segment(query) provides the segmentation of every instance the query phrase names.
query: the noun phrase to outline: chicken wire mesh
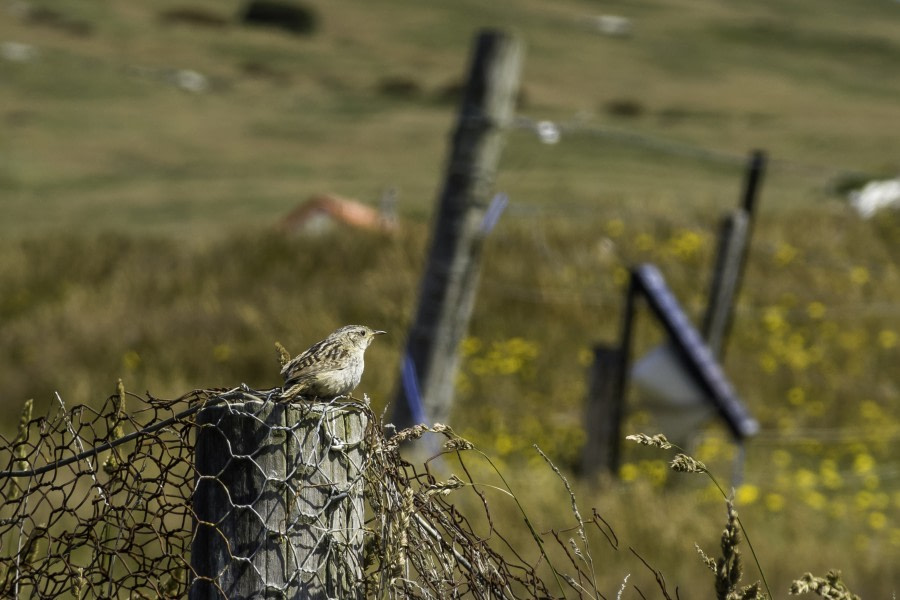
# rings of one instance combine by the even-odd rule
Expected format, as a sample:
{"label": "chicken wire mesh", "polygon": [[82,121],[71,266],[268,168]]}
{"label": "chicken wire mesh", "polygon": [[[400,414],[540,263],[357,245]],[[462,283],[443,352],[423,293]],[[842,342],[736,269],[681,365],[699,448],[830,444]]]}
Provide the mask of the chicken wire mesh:
{"label": "chicken wire mesh", "polygon": [[[281,390],[196,390],[172,401],[128,394],[120,388],[98,408],[82,406],[67,408],[59,396],[49,416],[33,418],[31,401],[27,402],[14,440],[0,439],[0,596],[20,598],[488,598],[551,597],[535,569],[516,556],[502,556],[491,544],[503,539],[494,533],[483,538],[447,498],[449,491],[470,483],[453,476],[443,480],[401,458],[400,444],[430,432],[445,437],[442,452],[457,454],[472,447],[448,428],[417,426],[388,437],[366,402],[281,403]],[[480,520],[490,522],[486,501]]]}

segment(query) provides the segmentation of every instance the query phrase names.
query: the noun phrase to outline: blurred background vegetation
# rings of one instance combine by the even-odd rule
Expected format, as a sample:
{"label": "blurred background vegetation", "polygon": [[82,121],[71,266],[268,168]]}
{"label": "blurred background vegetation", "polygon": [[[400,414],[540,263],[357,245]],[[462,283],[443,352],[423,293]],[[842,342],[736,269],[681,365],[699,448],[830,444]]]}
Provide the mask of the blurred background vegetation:
{"label": "blurred background vegetation", "polygon": [[[530,446],[537,443],[564,468],[576,464],[583,438],[582,411],[592,344],[616,339],[628,266],[639,261],[655,261],[692,317],[702,315],[719,218],[738,203],[744,157],[755,147],[771,155],[725,368],[764,430],[748,447],[744,481],[736,501],[775,592],[803,572],[842,568],[849,587],[866,597],[889,597],[900,580],[900,214],[889,212],[864,221],[850,209],[842,192],[853,182],[900,172],[900,37],[900,4],[886,0],[637,1],[556,0],[307,2],[315,17],[304,34],[240,26],[241,3],[205,0],[1,2],[0,37],[0,406],[7,414],[0,427],[9,439],[22,401],[35,397],[38,414],[58,390],[68,404],[98,403],[122,376],[128,389],[170,398],[200,387],[272,386],[279,382],[274,340],[296,353],[343,323],[360,322],[391,332],[369,351],[362,387],[379,410],[391,401],[406,329],[415,306],[432,212],[472,36],[487,25],[519,32],[527,46],[519,114],[561,124],[560,142],[546,145],[528,128],[510,130],[495,188],[509,194],[511,204],[487,244],[482,282],[460,374],[453,427],[497,459],[541,528],[571,525],[567,496]],[[725,510],[703,482],[674,484],[658,454],[627,448],[620,485],[577,484],[581,503],[599,508],[620,534],[688,595],[709,594],[710,584],[692,544],[715,548]],[[400,227],[394,235],[341,228],[314,235],[285,235],[275,224],[312,194],[335,193],[375,206],[388,188],[397,190]],[[728,478],[734,451],[724,431],[712,426],[698,441],[696,455]],[[602,557],[601,588],[612,594],[634,566],[621,551]],[[629,36],[603,35],[596,24],[600,13],[630,18]],[[658,328],[644,318],[639,325],[639,355],[661,340]],[[650,414],[632,409],[626,431],[654,431]],[[498,519],[528,535],[520,521],[497,510]]]}

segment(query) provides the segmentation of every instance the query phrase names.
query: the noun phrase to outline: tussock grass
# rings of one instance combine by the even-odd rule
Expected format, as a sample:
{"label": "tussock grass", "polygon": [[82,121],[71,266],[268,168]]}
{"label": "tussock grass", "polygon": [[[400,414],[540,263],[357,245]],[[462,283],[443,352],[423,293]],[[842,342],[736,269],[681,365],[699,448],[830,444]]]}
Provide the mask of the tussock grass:
{"label": "tussock grass", "polygon": [[[276,385],[278,366],[272,342],[300,349],[341,323],[363,322],[391,332],[368,360],[360,392],[369,394],[378,412],[392,399],[405,332],[416,295],[427,230],[412,228],[394,237],[343,231],[312,238],[286,238],[266,230],[236,232],[216,240],[178,241],[168,237],[98,236],[51,236],[0,243],[0,286],[7,291],[0,307],[5,329],[0,344],[3,405],[14,415],[24,398],[33,397],[39,415],[58,389],[70,404],[95,402],[110,388],[110,378],[122,377],[128,387],[170,397],[199,386]],[[838,566],[863,596],[889,589],[898,552],[889,515],[895,502],[892,475],[898,417],[890,402],[897,348],[890,300],[898,282],[895,268],[884,262],[885,241],[869,233],[892,224],[849,223],[843,214],[811,213],[804,219],[810,231],[823,231],[823,237],[788,238],[789,230],[763,218],[758,224],[745,287],[727,357],[727,370],[766,432],[748,448],[745,485],[737,489],[738,508],[751,525],[760,554],[769,560],[770,586],[782,590],[803,571],[822,572]],[[710,262],[714,236],[688,222],[617,222],[614,215],[574,222],[528,219],[511,214],[489,240],[479,301],[464,352],[454,424],[457,430],[493,456],[536,521],[540,532],[560,525],[542,516],[558,515],[570,501],[537,475],[543,461],[530,448],[535,442],[564,470],[577,463],[582,435],[581,412],[590,344],[616,337],[623,281],[618,275],[631,261],[658,260],[676,293],[695,316],[702,306],[705,287],[696,280]],[[620,486],[597,491],[587,482],[573,484],[583,506],[597,505],[619,535],[642,541],[635,549],[672,581],[686,587],[695,575],[680,557],[696,543],[710,547],[703,529],[721,504],[698,483],[672,487],[656,457],[629,450]],[[695,457],[719,472],[728,472],[732,455],[722,435],[713,429],[702,438]],[[659,331],[642,319],[636,353],[659,341]],[[630,424],[643,428],[650,423],[648,413],[631,410]],[[603,571],[618,584],[629,570]]]}

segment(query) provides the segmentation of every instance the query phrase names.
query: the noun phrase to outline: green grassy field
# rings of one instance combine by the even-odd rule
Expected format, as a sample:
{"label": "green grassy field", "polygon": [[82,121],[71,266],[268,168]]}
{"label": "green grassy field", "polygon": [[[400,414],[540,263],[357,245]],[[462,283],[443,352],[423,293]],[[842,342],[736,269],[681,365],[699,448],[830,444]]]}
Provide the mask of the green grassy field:
{"label": "green grassy field", "polygon": [[[613,126],[738,156],[757,146],[767,149],[777,159],[812,168],[775,170],[767,195],[767,210],[825,201],[831,178],[843,172],[893,173],[897,84],[888,74],[900,53],[893,31],[894,5],[873,0],[847,9],[837,2],[817,3],[814,15],[806,14],[803,2],[727,7],[717,3],[650,2],[603,7],[634,18],[634,35],[626,39],[603,37],[590,28],[588,19],[600,10],[593,2],[499,2],[486,9],[475,3],[440,3],[425,11],[387,0],[363,5],[320,3],[320,31],[309,38],[237,27],[206,28],[164,23],[157,16],[176,2],[124,8],[83,1],[67,3],[64,18],[89,24],[92,34],[79,37],[48,23],[9,18],[0,27],[4,40],[33,44],[39,51],[33,62],[3,62],[4,157],[0,178],[7,208],[2,231],[17,236],[48,229],[128,229],[197,236],[230,227],[235,222],[264,225],[314,192],[331,191],[373,202],[387,185],[399,187],[404,214],[421,216],[431,209],[455,106],[442,100],[442,90],[462,79],[471,38],[479,27],[496,26],[520,32],[528,47],[523,83],[527,116],[567,120],[579,115],[595,126]],[[710,164],[651,153],[639,146],[574,134],[555,147],[542,147],[533,137],[519,137],[509,150],[502,179],[520,203],[569,204],[650,201],[661,214],[678,205],[726,201],[733,194],[732,182],[709,177]],[[209,78],[209,92],[192,95],[170,81],[178,69],[196,70]],[[418,92],[402,99],[378,92],[383,81],[399,78],[411,81]],[[640,106],[639,116],[619,119],[607,113],[606,106],[623,100]],[[238,3],[196,3],[214,15],[230,18],[238,12]]]}
{"label": "green grassy field", "polygon": [[[27,62],[0,60],[0,405],[10,416],[1,426],[8,435],[24,398],[48,407],[57,389],[69,405],[104,399],[122,376],[128,389],[171,398],[197,387],[276,384],[275,339],[296,353],[340,324],[359,321],[391,332],[369,351],[362,387],[379,409],[390,401],[416,293],[455,106],[445,92],[463,79],[472,35],[486,25],[518,31],[527,45],[520,115],[567,124],[559,144],[545,145],[527,129],[510,131],[495,187],[510,194],[511,206],[488,241],[482,282],[463,362],[453,427],[499,461],[540,528],[571,526],[566,493],[530,447],[536,442],[564,468],[576,463],[582,439],[581,416],[591,344],[616,339],[627,266],[642,261],[657,262],[692,318],[702,315],[719,218],[739,201],[743,157],[761,147],[773,158],[763,188],[750,259],[724,366],[764,430],[747,448],[746,476],[735,497],[774,592],[783,596],[794,577],[840,567],[850,587],[867,598],[888,598],[900,586],[900,379],[900,219],[896,213],[863,222],[833,189],[852,175],[893,176],[900,170],[900,79],[891,76],[900,60],[896,2],[766,1],[745,5],[671,0],[599,3],[586,1],[452,2],[317,2],[320,29],[309,38],[243,27],[207,28],[161,22],[158,14],[183,3],[119,4],[74,0],[64,5],[35,3],[58,12],[56,21],[22,19],[8,2],[0,26],[0,41],[33,44],[37,54]],[[619,485],[601,489],[582,481],[575,489],[583,506],[598,506],[628,545],[633,545],[688,597],[710,594],[711,577],[693,554],[694,541],[712,550],[725,519],[722,504],[702,483],[674,483],[657,454],[630,448]],[[390,186],[398,189],[401,230],[392,237],[343,229],[322,236],[286,238],[273,229],[279,218],[314,193],[337,193],[374,205]],[[713,428],[702,436],[695,453],[727,478],[734,451],[723,432]],[[611,598],[627,573],[643,569],[622,552],[602,556],[601,586]],[[602,11],[633,18],[633,36],[613,39],[592,31],[589,19]],[[206,75],[209,89],[193,94],[172,82],[179,68]],[[660,331],[645,316],[638,325],[638,354],[660,341]],[[230,20],[239,4],[194,0],[193,5]],[[626,430],[654,432],[649,415],[634,409]],[[411,83],[403,96],[383,91],[390,80]],[[502,527],[528,535],[515,516],[502,517]],[[88,36],[59,23],[86,23]]]}

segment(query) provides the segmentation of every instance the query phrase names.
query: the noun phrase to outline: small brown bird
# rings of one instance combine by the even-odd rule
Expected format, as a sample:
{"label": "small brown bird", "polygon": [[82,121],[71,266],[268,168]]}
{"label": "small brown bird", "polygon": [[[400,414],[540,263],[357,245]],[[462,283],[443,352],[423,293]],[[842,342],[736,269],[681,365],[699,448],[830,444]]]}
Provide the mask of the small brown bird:
{"label": "small brown bird", "polygon": [[364,369],[364,353],[375,337],[386,332],[359,325],[348,325],[338,329],[328,336],[282,366],[281,374],[284,378],[283,397],[288,398],[300,396],[328,399],[347,395],[359,385]]}

